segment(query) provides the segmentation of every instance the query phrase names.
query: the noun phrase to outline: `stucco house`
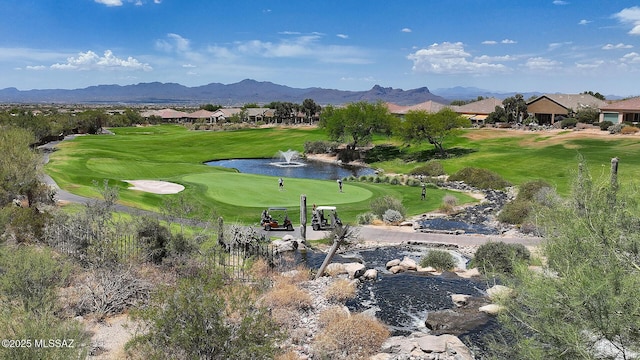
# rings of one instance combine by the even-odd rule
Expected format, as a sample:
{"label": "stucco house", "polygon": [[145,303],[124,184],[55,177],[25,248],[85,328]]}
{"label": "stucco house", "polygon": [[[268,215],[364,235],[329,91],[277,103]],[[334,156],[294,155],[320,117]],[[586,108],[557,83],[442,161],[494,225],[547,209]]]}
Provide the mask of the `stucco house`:
{"label": "stucco house", "polygon": [[434,113],[439,111],[448,106],[440,103],[429,100],[425,102],[414,105],[408,106],[403,106],[391,103],[386,103],[387,108],[391,114],[402,117],[409,111],[414,110],[422,110],[426,111],[430,113]]}
{"label": "stucco house", "polygon": [[639,123],[640,121],[640,97],[637,97],[615,102],[601,107],[600,119],[600,122],[605,121],[610,121],[615,124],[624,122]]}
{"label": "stucco house", "polygon": [[561,118],[565,117],[582,109],[592,109],[599,110],[608,103],[588,94],[545,94],[527,102],[527,111],[537,119],[539,124],[552,124]]}
{"label": "stucco house", "polygon": [[455,112],[465,117],[470,119],[473,123],[482,124],[486,119],[490,113],[494,112],[496,107],[503,107],[502,100],[494,98],[488,98],[479,101],[475,101],[464,105],[456,106],[451,107]]}

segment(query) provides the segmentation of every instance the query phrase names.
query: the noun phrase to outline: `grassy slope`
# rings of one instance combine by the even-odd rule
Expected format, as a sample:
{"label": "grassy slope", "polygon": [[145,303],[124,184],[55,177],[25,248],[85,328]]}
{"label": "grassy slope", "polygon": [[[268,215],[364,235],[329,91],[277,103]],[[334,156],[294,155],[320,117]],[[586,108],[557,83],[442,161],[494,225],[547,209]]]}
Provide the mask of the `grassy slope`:
{"label": "grassy slope", "polygon": [[[356,215],[368,210],[371,198],[387,195],[403,198],[409,214],[416,214],[438,208],[446,190],[430,190],[427,201],[419,202],[420,188],[376,184],[344,183],[344,193],[338,193],[335,182],[318,180],[286,179],[284,192],[277,191],[277,182],[273,177],[236,173],[232,170],[207,166],[203,162],[216,159],[273,157],[279,150],[294,149],[302,152],[305,141],[326,139],[324,133],[316,129],[291,129],[279,128],[225,132],[200,132],[190,131],[178,126],[155,126],[143,128],[125,128],[113,129],[117,136],[82,136],[75,140],[62,143],[47,166],[47,172],[65,189],[80,195],[92,197],[99,197],[93,183],[109,180],[110,184],[121,188],[120,197],[122,203],[129,205],[157,211],[165,199],[184,195],[193,202],[200,204],[205,214],[210,214],[214,211],[229,220],[249,223],[257,221],[262,208],[270,206],[291,206],[290,218],[297,219],[300,194],[306,194],[308,203],[323,205],[337,204],[342,218],[352,222]],[[159,195],[127,190],[128,185],[121,180],[139,180],[140,179],[164,180],[184,184],[187,189],[180,195]],[[462,194],[455,194],[463,203],[474,200]]]}

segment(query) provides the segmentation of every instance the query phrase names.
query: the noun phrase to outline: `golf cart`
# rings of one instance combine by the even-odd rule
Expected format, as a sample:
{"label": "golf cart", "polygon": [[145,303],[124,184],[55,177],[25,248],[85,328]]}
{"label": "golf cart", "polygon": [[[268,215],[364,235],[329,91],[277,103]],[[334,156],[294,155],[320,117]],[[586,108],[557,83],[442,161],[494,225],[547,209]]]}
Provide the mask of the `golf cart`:
{"label": "golf cart", "polygon": [[334,229],[338,225],[342,225],[342,221],[338,218],[335,206],[318,206],[313,210],[312,219],[312,229],[316,231],[323,230],[330,230]]}
{"label": "golf cart", "polygon": [[[294,229],[292,223],[288,217],[287,212],[287,208],[275,207],[271,207],[267,209],[269,210],[264,210],[262,214],[261,221],[261,225],[265,231],[276,230],[282,230],[293,231]],[[274,218],[271,213],[275,213],[276,215]]]}

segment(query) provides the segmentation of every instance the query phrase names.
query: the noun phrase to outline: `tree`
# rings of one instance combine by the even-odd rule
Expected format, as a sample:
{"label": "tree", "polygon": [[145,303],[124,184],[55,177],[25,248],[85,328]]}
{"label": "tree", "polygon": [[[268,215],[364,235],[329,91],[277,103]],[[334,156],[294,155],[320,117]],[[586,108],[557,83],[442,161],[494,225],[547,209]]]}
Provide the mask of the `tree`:
{"label": "tree", "polygon": [[412,110],[407,113],[403,122],[400,126],[400,136],[407,142],[421,142],[426,140],[431,144],[439,151],[441,155],[445,154],[443,143],[447,137],[453,133],[458,128],[471,126],[470,120],[459,115],[449,108],[445,108],[435,113],[429,113],[423,110]]}
{"label": "tree", "polygon": [[491,124],[501,122],[506,122],[508,121],[508,117],[506,112],[504,108],[500,106],[496,106],[494,111],[487,116],[486,122]]}
{"label": "tree", "polygon": [[322,113],[319,126],[328,130],[330,140],[350,142],[350,147],[354,149],[361,144],[369,142],[374,134],[378,134],[391,135],[394,125],[397,121],[395,117],[389,113],[388,109],[384,103],[380,101],[375,103],[363,102],[350,103],[345,108],[336,108],[332,106],[327,106]]}
{"label": "tree", "polygon": [[222,107],[221,105],[205,104],[206,105],[201,105],[200,108],[201,109],[209,111],[215,111],[221,109]]}
{"label": "tree", "polygon": [[514,121],[519,122],[526,118],[527,110],[527,106],[522,94],[516,94],[515,96],[507,98],[503,100],[504,109],[508,117],[508,121],[510,122]]}
{"label": "tree", "polygon": [[638,188],[618,189],[617,174],[613,171],[610,179],[593,181],[581,163],[571,196],[567,201],[552,195],[546,199],[546,205],[535,213],[545,240],[541,255],[547,260],[543,270],[533,273],[524,267],[517,270],[517,276],[513,281],[514,295],[504,300],[508,310],[500,318],[513,340],[506,351],[512,358],[542,359],[599,359],[606,358],[627,359],[636,358],[640,348],[640,297],[636,296],[640,284],[640,218],[638,214]]}
{"label": "tree", "polygon": [[12,127],[0,128],[0,169],[0,207],[23,195],[27,199],[29,206],[35,205],[34,199],[39,197],[40,191],[47,190],[40,186],[39,178],[41,174],[42,158],[30,146],[34,141],[33,135],[28,131],[23,129]]}
{"label": "tree", "polygon": [[597,99],[604,100],[602,101],[606,100],[605,96],[601,94],[598,92],[589,91],[585,91],[580,94],[586,94],[591,95],[597,98]]}
{"label": "tree", "polygon": [[302,105],[302,109],[305,113],[310,123],[311,123],[315,114],[320,112],[322,110],[321,109],[320,105],[316,104],[314,100],[308,98],[303,101]]}

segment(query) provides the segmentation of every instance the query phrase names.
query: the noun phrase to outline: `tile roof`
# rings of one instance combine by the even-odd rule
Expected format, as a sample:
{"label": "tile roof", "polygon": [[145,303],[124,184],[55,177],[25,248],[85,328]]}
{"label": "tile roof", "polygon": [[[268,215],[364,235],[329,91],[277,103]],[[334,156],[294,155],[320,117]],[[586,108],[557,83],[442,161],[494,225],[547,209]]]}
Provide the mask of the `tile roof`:
{"label": "tile roof", "polygon": [[545,94],[535,99],[527,102],[527,105],[531,104],[540,100],[540,99],[547,98],[555,102],[560,105],[566,109],[571,109],[575,111],[586,108],[590,108],[599,109],[603,106],[607,106],[607,102],[599,99],[591,95],[587,94]]}
{"label": "tile roof", "polygon": [[189,114],[188,115],[189,118],[194,119],[207,119],[212,117],[214,113],[215,112],[208,111],[203,109],[199,109],[201,110],[198,110]]}
{"label": "tile roof", "polygon": [[458,113],[463,114],[489,114],[495,111],[495,107],[498,106],[503,107],[502,100],[494,98],[489,98],[463,105],[454,107],[451,108]]}
{"label": "tile roof", "polygon": [[414,105],[408,106],[403,106],[391,103],[386,103],[388,109],[390,113],[395,114],[403,115],[412,110],[422,110],[435,113],[446,107],[446,105],[429,100],[425,102]]}
{"label": "tile roof", "polygon": [[611,103],[600,108],[602,110],[618,110],[627,111],[640,112],[640,97],[632,98]]}

